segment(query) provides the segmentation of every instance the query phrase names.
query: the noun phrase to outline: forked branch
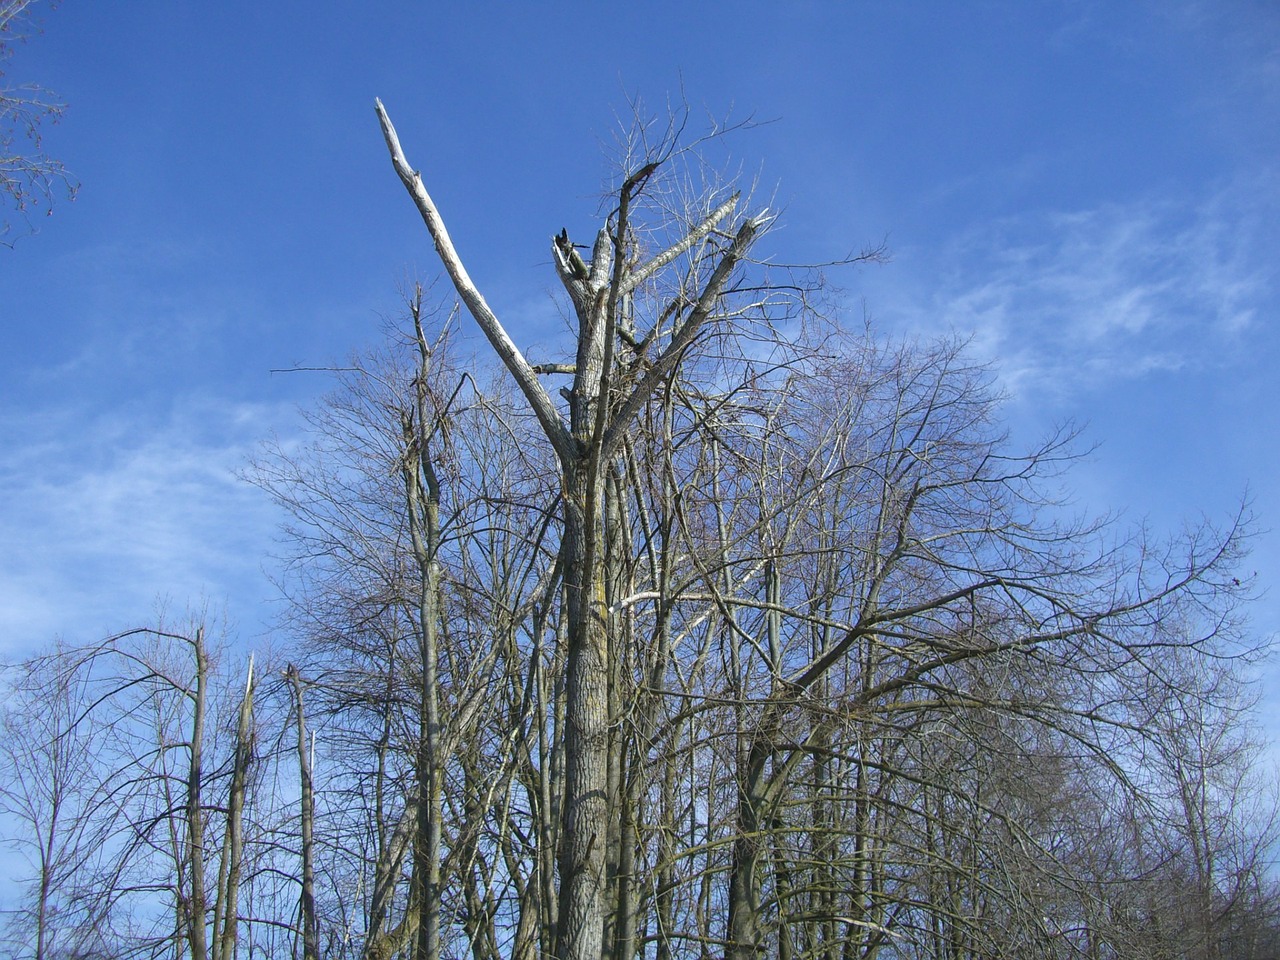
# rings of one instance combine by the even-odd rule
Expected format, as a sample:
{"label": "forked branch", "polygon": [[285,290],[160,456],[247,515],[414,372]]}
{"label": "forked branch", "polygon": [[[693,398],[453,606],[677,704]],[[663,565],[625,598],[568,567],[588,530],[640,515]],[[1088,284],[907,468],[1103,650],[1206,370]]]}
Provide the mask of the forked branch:
{"label": "forked branch", "polygon": [[562,459],[572,455],[573,447],[568,429],[550,397],[539,381],[533,369],[512,340],[470,277],[455,248],[443,221],[418,172],[411,167],[400,144],[397,134],[379,98],[374,103],[395,170],[415,203],[433,239],[436,250],[460,297],[525,396],[557,453]]}

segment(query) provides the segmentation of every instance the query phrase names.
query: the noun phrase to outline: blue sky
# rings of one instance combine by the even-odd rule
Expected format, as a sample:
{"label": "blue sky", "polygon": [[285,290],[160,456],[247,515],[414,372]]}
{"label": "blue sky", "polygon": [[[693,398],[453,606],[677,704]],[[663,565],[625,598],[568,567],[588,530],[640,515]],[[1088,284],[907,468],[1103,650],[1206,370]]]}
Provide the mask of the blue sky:
{"label": "blue sky", "polygon": [[733,159],[782,209],[771,249],[789,261],[825,261],[887,238],[893,261],[833,276],[853,324],[867,311],[885,335],[965,334],[999,372],[1013,434],[1030,440],[1061,420],[1083,421],[1097,450],[1069,478],[1079,506],[1167,532],[1202,516],[1225,521],[1248,491],[1261,529],[1248,567],[1271,592],[1253,612],[1260,636],[1280,630],[1280,378],[1280,8],[1263,0],[1133,2],[482,4],[65,0],[11,62],[9,81],[36,80],[71,104],[44,143],[82,182],[81,193],[0,254],[0,656],[17,656],[57,634],[79,642],[152,619],[157,603],[224,610],[245,644],[260,644],[272,617],[271,554],[277,519],[261,495],[234,477],[263,437],[296,434],[297,411],[328,387],[321,375],[271,374],[273,368],[330,363],[377,341],[406,281],[438,272],[425,230],[391,169],[372,108],[382,97],[474,275],[522,347],[549,345],[561,334],[547,245],[559,228],[589,234],[617,120],[637,95],[654,108],[683,98],[694,115],[769,121],[726,142]]}

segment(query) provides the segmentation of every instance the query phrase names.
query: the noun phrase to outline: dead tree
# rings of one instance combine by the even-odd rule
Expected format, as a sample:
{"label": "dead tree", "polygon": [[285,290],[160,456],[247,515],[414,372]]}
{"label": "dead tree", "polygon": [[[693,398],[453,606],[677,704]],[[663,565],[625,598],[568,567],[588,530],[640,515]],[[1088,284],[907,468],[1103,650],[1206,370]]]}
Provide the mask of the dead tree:
{"label": "dead tree", "polygon": [[[638,263],[629,219],[632,205],[662,161],[652,157],[627,176],[618,193],[616,210],[597,234],[587,263],[564,231],[551,243],[558,276],[569,294],[578,322],[567,417],[556,405],[471,278],[421,177],[409,163],[380,100],[376,108],[393,165],[423,218],[442,263],[459,296],[527,400],[559,462],[563,524],[560,558],[565,587],[566,701],[564,822],[560,852],[556,955],[567,960],[597,960],[604,950],[606,862],[609,833],[616,833],[609,806],[609,662],[611,615],[607,608],[604,560],[608,471],[640,410],[680,364],[683,355],[718,311],[738,266],[769,219],[764,213],[737,218],[738,194],[727,197],[675,244]],[[629,332],[629,298],[646,280],[687,254],[710,265],[697,289],[684,291],[659,314],[652,328],[637,336]],[[622,379],[615,357],[621,346],[635,351],[635,377]]]}

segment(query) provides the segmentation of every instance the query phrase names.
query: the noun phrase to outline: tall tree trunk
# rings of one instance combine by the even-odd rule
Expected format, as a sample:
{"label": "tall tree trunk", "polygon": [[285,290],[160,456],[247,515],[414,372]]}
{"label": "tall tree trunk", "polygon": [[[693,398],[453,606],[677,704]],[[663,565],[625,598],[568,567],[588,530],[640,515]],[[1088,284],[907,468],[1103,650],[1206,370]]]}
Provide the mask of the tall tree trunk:
{"label": "tall tree trunk", "polygon": [[303,686],[299,672],[290,664],[286,674],[292,685],[297,719],[297,749],[301,786],[301,833],[302,877],[300,907],[304,960],[318,960],[319,952],[318,924],[314,888],[314,843],[313,838],[314,798],[310,752],[305,721]]}
{"label": "tall tree trunk", "polygon": [[414,412],[402,420],[404,451],[402,465],[412,546],[418,571],[416,625],[419,648],[419,724],[415,771],[419,795],[417,830],[414,843],[411,903],[417,903],[419,923],[414,954],[415,960],[437,960],[440,954],[441,832],[443,782],[442,737],[437,670],[440,597],[438,552],[440,539],[440,485],[428,447],[441,413],[430,409],[428,383],[431,350],[422,324],[420,292],[411,306],[418,352]]}
{"label": "tall tree trunk", "polygon": [[204,641],[203,626],[196,630],[194,641],[194,653],[196,668],[192,726],[186,794],[187,859],[190,876],[185,915],[187,934],[193,960],[208,960],[206,923],[205,919],[207,902],[204,880],[202,782],[203,777],[202,764],[203,738],[208,680],[209,660]]}
{"label": "tall tree trunk", "polygon": [[243,854],[243,820],[249,768],[253,752],[253,696],[254,684],[253,659],[251,655],[247,672],[246,686],[239,711],[232,764],[232,778],[228,801],[226,833],[221,864],[214,925],[215,937],[214,960],[234,960],[238,928],[238,895],[241,878]]}
{"label": "tall tree trunk", "polygon": [[566,697],[564,830],[560,854],[559,956],[565,960],[598,960],[602,956],[604,913],[603,892],[608,820],[608,688],[604,585],[593,540],[599,527],[589,516],[597,497],[588,494],[587,470],[577,469],[567,479],[566,516],[564,548],[568,615]]}
{"label": "tall tree trunk", "polygon": [[763,932],[761,917],[761,864],[766,845],[762,830],[762,809],[765,797],[766,768],[769,748],[757,734],[742,751],[739,760],[739,797],[729,882],[726,928],[726,960],[753,960],[764,953]]}

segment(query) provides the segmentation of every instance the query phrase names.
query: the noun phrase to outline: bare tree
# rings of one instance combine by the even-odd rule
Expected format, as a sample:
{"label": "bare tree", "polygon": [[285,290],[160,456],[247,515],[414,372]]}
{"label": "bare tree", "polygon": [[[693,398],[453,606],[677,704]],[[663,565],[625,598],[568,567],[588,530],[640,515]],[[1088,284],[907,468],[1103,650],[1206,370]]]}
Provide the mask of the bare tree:
{"label": "bare tree", "polygon": [[[344,931],[367,957],[391,956],[409,947],[431,954],[440,949],[442,916],[448,915],[475,941],[491,940],[495,851],[479,842],[494,807],[506,803],[505,787],[515,775],[517,746],[538,693],[517,682],[526,671],[517,628],[550,589],[537,531],[548,524],[538,495],[526,498],[518,488],[524,477],[546,486],[506,435],[495,441],[493,425],[508,423],[500,399],[479,395],[469,376],[459,376],[448,357],[448,335],[429,331],[420,290],[408,299],[412,327],[400,354],[359,359],[343,372],[342,385],[315,417],[317,444],[298,452],[270,451],[253,475],[293,517],[290,528],[299,552],[289,587],[294,599],[292,627],[308,640],[298,656],[309,679],[310,714],[321,730],[321,753],[332,771],[316,795],[343,812],[316,843],[340,873],[329,886],[361,892],[338,908]],[[525,916],[536,931],[538,911],[530,909]]]}
{"label": "bare tree", "polygon": [[[95,800],[102,786],[96,756],[103,745],[104,726],[96,718],[79,716],[86,703],[84,678],[41,669],[40,661],[13,667],[7,674],[0,757],[0,809],[13,833],[7,835],[31,866],[32,878],[24,905],[8,918],[8,941],[13,954],[41,959],[87,952],[98,945],[92,933],[101,917],[95,907],[96,893],[84,880],[97,869],[106,831],[95,813]],[[54,661],[68,652],[60,647]]]}
{"label": "bare tree", "polygon": [[286,670],[286,677],[292,688],[297,734],[297,755],[300,778],[299,817],[299,836],[301,860],[300,920],[304,960],[316,960],[319,956],[318,927],[315,895],[314,862],[314,821],[315,809],[312,773],[312,747],[308,740],[305,715],[303,682],[296,668],[291,663]]}
{"label": "bare tree", "polygon": [[1141,769],[1147,783],[1139,805],[1129,813],[1123,849],[1143,866],[1143,878],[1130,898],[1129,920],[1148,941],[1196,960],[1264,956],[1258,920],[1274,916],[1275,894],[1269,875],[1278,843],[1277,798],[1273,772],[1267,771],[1247,715],[1252,703],[1232,665],[1199,662],[1176,650],[1153,670],[1146,727],[1148,751]]}
{"label": "bare tree", "polygon": [[170,948],[198,960],[230,960],[240,925],[247,797],[254,757],[253,677],[231,698],[220,684],[202,624],[185,632],[156,628],[128,631],[87,647],[59,649],[28,662],[19,698],[61,691],[40,714],[54,726],[28,741],[30,753],[17,768],[28,781],[41,769],[57,778],[31,795],[49,801],[30,805],[29,824],[43,851],[37,912],[37,949],[51,942],[49,906],[80,903],[62,922],[76,925],[61,932],[64,947],[125,956]]}
{"label": "bare tree", "polygon": [[[564,528],[560,545],[560,562],[565,574],[566,711],[564,824],[559,857],[559,895],[556,954],[570,960],[600,957],[604,948],[607,833],[613,826],[609,806],[609,615],[606,604],[605,561],[607,471],[640,410],[675,369],[710,317],[719,312],[732,276],[768,219],[762,214],[731,223],[739,196],[725,197],[683,237],[642,264],[637,256],[631,221],[632,203],[661,163],[655,158],[627,175],[619,191],[617,209],[595,237],[589,266],[563,232],[552,245],[553,260],[578,317],[577,349],[567,418],[557,409],[535,372],[472,282],[421,179],[406,158],[380,101],[377,110],[393,163],[420,212],[458,294],[523,393],[560,463]],[[631,333],[630,295],[657,272],[692,251],[695,259],[694,280],[637,340]],[[632,380],[619,377],[614,353],[623,337],[631,337],[637,363],[645,361]],[[714,239],[726,226],[730,239],[723,246]]]}

